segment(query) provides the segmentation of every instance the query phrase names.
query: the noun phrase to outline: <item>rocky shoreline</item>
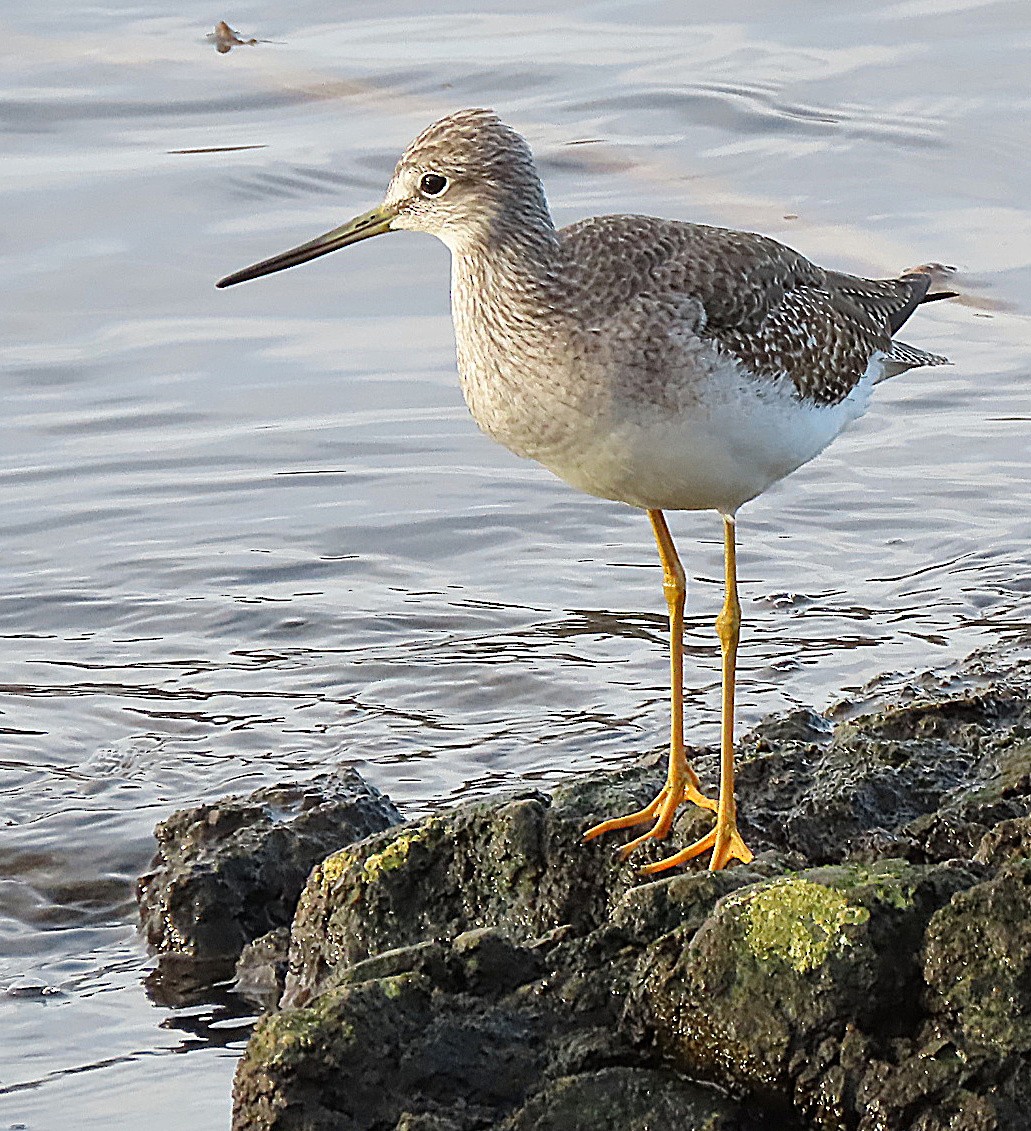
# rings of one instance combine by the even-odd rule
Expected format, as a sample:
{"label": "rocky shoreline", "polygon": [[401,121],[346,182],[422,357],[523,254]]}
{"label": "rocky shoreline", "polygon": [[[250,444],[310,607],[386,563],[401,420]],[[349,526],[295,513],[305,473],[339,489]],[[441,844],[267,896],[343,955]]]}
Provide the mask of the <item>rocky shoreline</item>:
{"label": "rocky shoreline", "polygon": [[[826,717],[802,711],[766,722],[739,744],[741,826],[756,861],[716,874],[690,869],[645,883],[604,844],[579,842],[584,827],[654,796],[665,772],[658,756],[619,772],[593,774],[547,794],[529,791],[465,805],[418,822],[401,824],[393,806],[352,772],[186,811],[159,825],[159,855],[139,889],[147,937],[170,964],[238,963],[240,991],[277,1007],[259,1021],[236,1074],[234,1131],[606,1131],[809,1129],[874,1131],[1025,1131],[1031,1106],[1031,695],[1024,662],[980,656],[967,665],[963,689],[930,680],[876,709],[852,705]],[[672,840],[684,844],[705,828],[706,814],[687,811]],[[697,751],[702,777],[712,780],[715,751]],[[657,845],[640,862],[668,851]]]}

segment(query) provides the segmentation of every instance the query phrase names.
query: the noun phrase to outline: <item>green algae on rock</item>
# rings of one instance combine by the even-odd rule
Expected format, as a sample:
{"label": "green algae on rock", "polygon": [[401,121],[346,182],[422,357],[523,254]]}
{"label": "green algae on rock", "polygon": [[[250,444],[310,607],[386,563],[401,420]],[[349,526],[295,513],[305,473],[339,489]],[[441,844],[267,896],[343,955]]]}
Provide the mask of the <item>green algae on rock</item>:
{"label": "green algae on rock", "polygon": [[968,1044],[997,1056],[1005,1052],[1031,1054],[1031,857],[1009,860],[996,875],[958,894],[930,922],[925,945],[925,973],[930,993],[939,999],[941,1007],[955,1017]]}
{"label": "green algae on rock", "polygon": [[761,964],[786,964],[798,973],[805,973],[821,965],[831,953],[840,953],[852,943],[848,927],[867,922],[870,913],[866,908],[854,906],[837,890],[798,876],[785,876],[741,891],[727,898],[725,908],[739,911],[745,923],[744,940],[750,951]]}
{"label": "green algae on rock", "polygon": [[431,827],[424,826],[408,832],[400,833],[381,851],[365,859],[362,868],[366,881],[371,884],[376,882],[384,872],[392,871],[404,865],[413,846],[431,838]]}

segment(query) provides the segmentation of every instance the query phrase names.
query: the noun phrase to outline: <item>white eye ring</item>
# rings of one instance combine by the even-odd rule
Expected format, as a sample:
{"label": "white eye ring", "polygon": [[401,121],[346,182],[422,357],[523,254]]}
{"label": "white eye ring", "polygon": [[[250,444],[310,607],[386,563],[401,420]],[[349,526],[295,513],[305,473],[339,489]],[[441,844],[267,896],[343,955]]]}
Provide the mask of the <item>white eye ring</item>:
{"label": "white eye ring", "polygon": [[447,178],[441,174],[428,172],[421,177],[419,184],[419,192],[425,197],[429,198],[438,197],[444,193],[449,186],[449,182]]}

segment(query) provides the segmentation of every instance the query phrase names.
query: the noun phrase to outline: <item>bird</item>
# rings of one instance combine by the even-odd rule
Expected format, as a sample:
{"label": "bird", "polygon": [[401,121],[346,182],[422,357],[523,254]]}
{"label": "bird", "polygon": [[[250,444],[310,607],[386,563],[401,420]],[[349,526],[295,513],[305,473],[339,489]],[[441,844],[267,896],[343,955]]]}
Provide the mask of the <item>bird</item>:
{"label": "bird", "polygon": [[[946,364],[949,359],[905,344],[893,337],[920,304],[955,295],[939,285],[948,268],[928,263],[887,279],[869,279],[822,268],[773,238],[745,231],[641,215],[598,215],[556,230],[530,146],[491,109],[456,111],[429,126],[404,150],[379,205],[322,235],[220,279],[215,286],[224,288],[295,266],[378,235],[402,230],[430,233],[451,252],[451,303],[460,385],[472,418],[485,433],[519,456],[534,459],[577,490],[645,511],[657,543],[669,620],[671,726],[667,776],[660,793],[643,809],[598,823],[583,833],[584,841],[623,829],[638,832],[621,850],[623,858],[648,841],[666,839],[682,804],[716,813],[711,830],[695,842],[639,870],[649,876],[706,855],[711,871],[754,858],[738,829],[734,753],[735,681],[741,622],[736,560],[738,509],[816,456],[866,409],[873,385],[911,368]],[[719,779],[716,797],[709,797],[688,759],[684,740],[683,639],[686,576],[664,514],[684,510],[716,511],[723,519],[724,602],[716,622],[722,657]]]}

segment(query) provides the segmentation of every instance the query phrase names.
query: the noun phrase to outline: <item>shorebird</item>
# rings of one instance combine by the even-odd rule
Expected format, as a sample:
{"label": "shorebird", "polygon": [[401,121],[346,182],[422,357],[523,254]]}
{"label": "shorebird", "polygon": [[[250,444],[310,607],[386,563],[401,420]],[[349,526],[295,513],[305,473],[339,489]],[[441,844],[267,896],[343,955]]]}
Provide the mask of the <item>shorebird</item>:
{"label": "shorebird", "polygon": [[[518,455],[535,459],[578,490],[645,510],[651,523],[661,561],[670,622],[671,734],[667,780],[647,807],[587,829],[584,840],[620,829],[646,828],[621,849],[624,857],[647,840],[668,837],[677,809],[686,802],[716,812],[714,825],[705,837],[640,871],[655,873],[708,853],[711,870],[753,859],[738,830],[734,790],[734,690],[741,617],[737,588],[735,527],[738,508],[814,457],[864,411],[875,383],[911,368],[948,361],[892,338],[920,304],[953,293],[931,289],[943,272],[935,264],[910,269],[895,278],[872,280],[823,269],[783,244],[759,234],[638,215],[596,216],[556,231],[529,146],[489,110],[467,108],[428,126],[403,153],[379,206],[304,244],[221,279],[221,288],[288,268],[383,233],[409,229],[438,236],[452,254],[451,301],[461,387],[472,416],[483,431]],[[683,728],[683,624],[686,578],[663,513],[668,510],[714,510],[723,517],[726,598],[716,623],[723,656],[719,796],[707,797],[686,755]]]}

